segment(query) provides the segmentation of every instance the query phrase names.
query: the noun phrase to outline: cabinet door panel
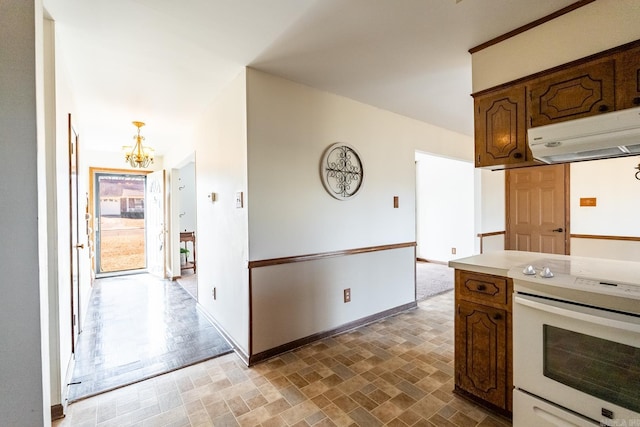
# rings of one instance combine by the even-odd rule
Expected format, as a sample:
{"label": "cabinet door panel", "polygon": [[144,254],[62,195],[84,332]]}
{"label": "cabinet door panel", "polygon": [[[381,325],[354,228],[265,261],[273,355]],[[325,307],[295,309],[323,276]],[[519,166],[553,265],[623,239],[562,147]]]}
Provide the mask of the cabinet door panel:
{"label": "cabinet door panel", "polygon": [[526,132],[526,98],[524,86],[517,86],[509,89],[480,96],[475,99],[475,140],[476,166],[504,165],[523,162],[527,159]]}
{"label": "cabinet door panel", "polygon": [[622,109],[636,107],[640,106],[640,47],[638,47],[619,54],[616,58],[616,97],[617,109]]}
{"label": "cabinet door panel", "polygon": [[456,384],[461,388],[499,407],[505,408],[507,401],[507,377],[506,361],[507,315],[506,311],[462,300],[458,302],[456,324]]}
{"label": "cabinet door panel", "polygon": [[534,127],[574,119],[615,110],[614,75],[615,68],[613,59],[602,62],[590,63],[555,73],[549,76],[532,82],[530,89],[530,125]]}

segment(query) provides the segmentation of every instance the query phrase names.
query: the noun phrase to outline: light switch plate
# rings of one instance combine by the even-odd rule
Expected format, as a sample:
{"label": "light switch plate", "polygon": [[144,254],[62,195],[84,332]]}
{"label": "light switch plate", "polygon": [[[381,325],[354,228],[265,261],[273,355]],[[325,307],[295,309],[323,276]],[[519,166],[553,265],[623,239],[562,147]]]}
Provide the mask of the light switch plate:
{"label": "light switch plate", "polygon": [[242,208],[243,206],[243,192],[237,192],[235,196],[236,200],[236,208]]}

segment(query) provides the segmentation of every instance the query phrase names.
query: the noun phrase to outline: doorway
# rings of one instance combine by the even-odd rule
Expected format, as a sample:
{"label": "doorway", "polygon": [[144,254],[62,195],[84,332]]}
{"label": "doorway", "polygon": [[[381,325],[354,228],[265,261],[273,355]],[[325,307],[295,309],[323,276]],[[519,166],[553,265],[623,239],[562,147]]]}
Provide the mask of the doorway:
{"label": "doorway", "polygon": [[420,301],[440,293],[453,289],[454,285],[453,269],[447,266],[448,260],[473,255],[475,216],[474,210],[475,172],[472,163],[419,152],[416,152],[416,254],[417,258],[416,269],[416,300]]}
{"label": "doorway", "polygon": [[177,205],[180,242],[180,273],[177,281],[187,292],[197,300],[198,296],[197,275],[197,262],[196,217],[197,206],[196,201],[196,179],[195,158],[190,158],[188,162],[179,169],[175,169],[173,173],[177,180],[178,189],[176,201]]}
{"label": "doorway", "polygon": [[94,188],[96,240],[95,268],[97,277],[143,271],[147,268],[146,253],[145,199],[146,181],[146,175],[138,174],[107,172],[95,172],[94,177]]}
{"label": "doorway", "polygon": [[420,152],[416,152],[416,228],[417,256],[426,260],[446,263],[452,259],[474,255],[475,203],[475,172],[473,163]]}

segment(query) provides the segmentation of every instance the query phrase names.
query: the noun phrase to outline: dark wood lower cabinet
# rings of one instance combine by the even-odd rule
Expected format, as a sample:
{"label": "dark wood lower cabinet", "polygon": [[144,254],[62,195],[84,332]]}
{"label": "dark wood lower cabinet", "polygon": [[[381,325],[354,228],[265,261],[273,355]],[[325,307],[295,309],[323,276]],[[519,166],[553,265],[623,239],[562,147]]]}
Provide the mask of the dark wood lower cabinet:
{"label": "dark wood lower cabinet", "polygon": [[[511,295],[512,289],[511,280],[503,277],[456,270],[455,343],[455,381],[456,391],[479,402],[503,415],[510,416],[512,408],[511,329]],[[496,297],[496,290],[504,295]]]}
{"label": "dark wood lower cabinet", "polygon": [[460,301],[457,306],[458,326],[456,333],[456,342],[460,341],[458,348],[460,352],[455,362],[458,369],[457,377],[460,387],[490,403],[503,408],[506,404],[506,359],[504,350],[506,346],[506,311],[464,301]]}

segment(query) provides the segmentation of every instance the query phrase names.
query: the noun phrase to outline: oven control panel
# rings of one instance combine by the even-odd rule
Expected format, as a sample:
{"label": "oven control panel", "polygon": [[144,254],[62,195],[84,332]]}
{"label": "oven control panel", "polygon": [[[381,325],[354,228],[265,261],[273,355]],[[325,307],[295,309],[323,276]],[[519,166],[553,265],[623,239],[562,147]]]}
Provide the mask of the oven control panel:
{"label": "oven control panel", "polygon": [[612,290],[622,295],[626,294],[633,295],[640,295],[640,287],[631,285],[622,284],[606,282],[586,278],[582,278],[578,277],[575,281],[576,286],[583,286],[592,289],[596,288]]}
{"label": "oven control panel", "polygon": [[[523,265],[511,268],[506,275],[514,280],[514,291],[547,297],[569,302],[573,302],[618,311],[640,315],[640,284],[637,279],[630,283],[615,279],[615,274],[609,274],[610,271],[599,271],[591,265],[578,264],[570,262],[558,262],[554,260],[540,260],[530,265]],[[588,277],[585,273],[594,275]],[[614,280],[609,280],[605,278],[610,277]]]}

